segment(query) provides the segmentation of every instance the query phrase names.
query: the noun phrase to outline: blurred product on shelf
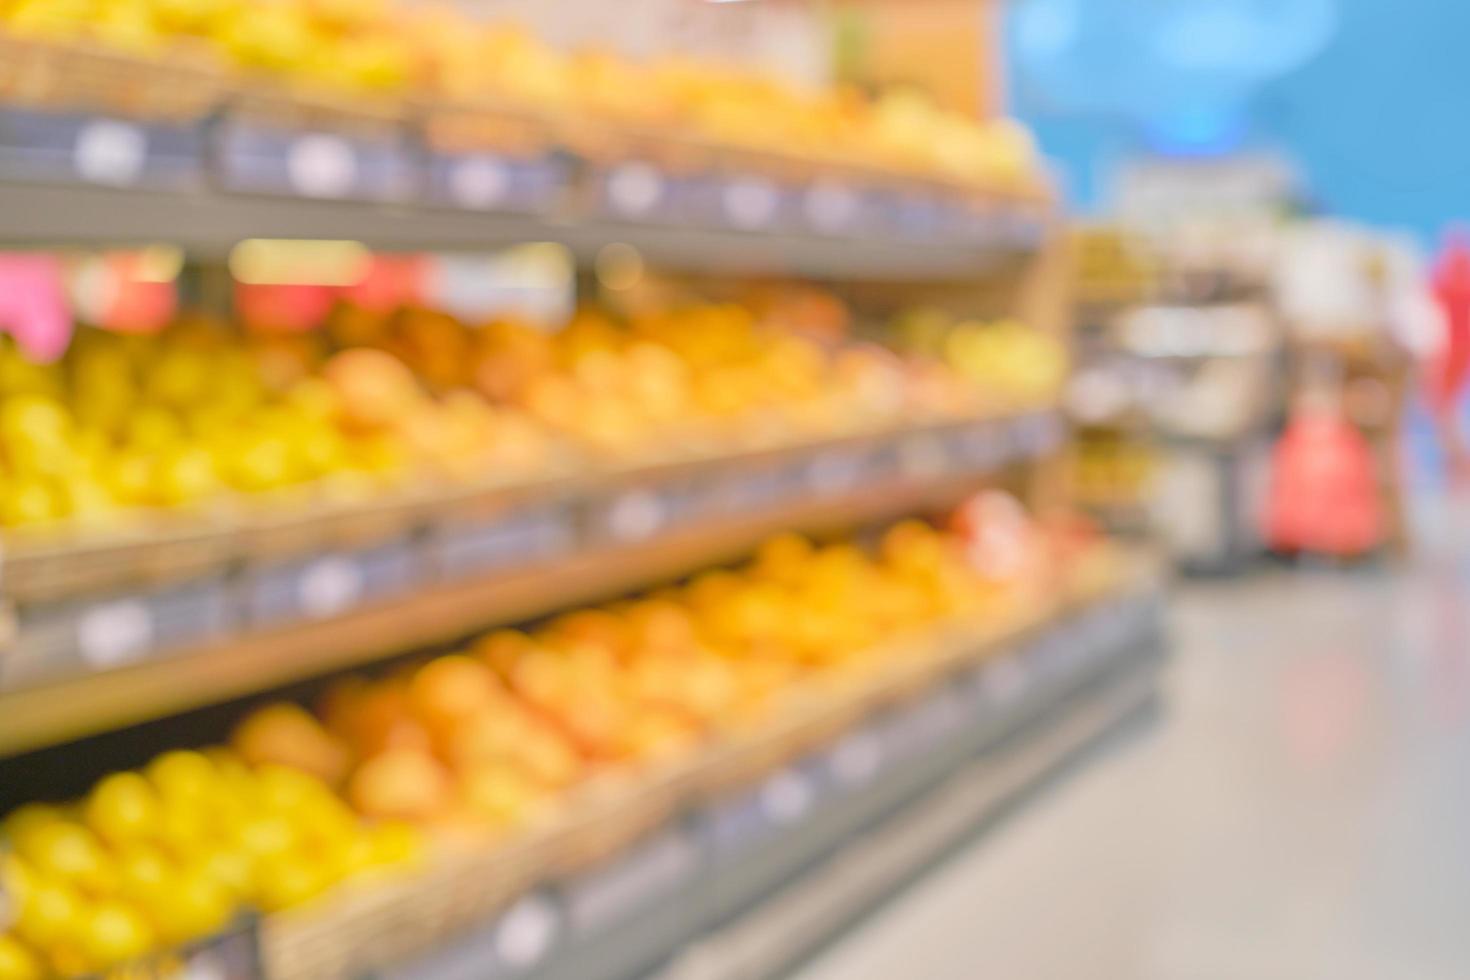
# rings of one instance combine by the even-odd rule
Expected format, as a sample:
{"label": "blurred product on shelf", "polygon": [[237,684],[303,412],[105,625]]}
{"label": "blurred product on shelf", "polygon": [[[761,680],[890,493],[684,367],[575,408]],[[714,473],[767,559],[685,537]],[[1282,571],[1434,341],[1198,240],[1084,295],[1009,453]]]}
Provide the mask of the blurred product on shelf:
{"label": "blurred product on shelf", "polygon": [[319,491],[328,499],[352,500],[415,477],[516,480],[556,471],[581,458],[633,461],[774,446],[922,420],[957,419],[1047,402],[1065,366],[1055,343],[1018,325],[955,329],[943,347],[950,368],[931,358],[902,358],[879,346],[811,333],[780,319],[762,318],[736,304],[683,304],[619,318],[589,307],[554,332],[509,318],[476,327],[419,306],[384,313],[341,304],[321,332],[260,334],[187,314],[160,333],[123,335],[83,327],[60,362],[40,365],[0,337],[0,465],[9,478],[0,494],[0,524],[12,527],[108,526],[137,509],[217,507],[234,494],[279,494],[293,488]]}
{"label": "blurred product on shelf", "polygon": [[1150,295],[1160,274],[1158,258],[1140,236],[1112,225],[1092,225],[1074,229],[1072,241],[1076,300],[1084,309],[1124,306],[1142,301]]}
{"label": "blurred product on shelf", "polygon": [[[1445,393],[1438,370],[1453,375],[1455,358],[1444,346],[1446,316],[1436,305],[1435,282],[1416,246],[1403,238],[1338,221],[1316,220],[1297,224],[1283,233],[1274,294],[1288,339],[1290,399],[1302,410],[1277,446],[1270,536],[1273,547],[1288,553],[1357,557],[1388,543],[1401,552],[1409,547],[1403,474],[1405,421],[1416,368],[1430,368],[1429,402],[1438,411]],[[1342,476],[1341,487],[1308,490],[1312,460]],[[1441,445],[1451,460],[1459,454],[1454,420],[1441,416]],[[1299,506],[1302,499],[1339,501],[1309,514]]]}
{"label": "blurred product on shelf", "polygon": [[893,325],[900,350],[939,360],[981,389],[1029,403],[1048,403],[1056,401],[1070,370],[1066,346],[1058,339],[1009,319],[993,322],[958,321],[942,309],[926,308],[904,313]]}
{"label": "blurred product on shelf", "polygon": [[862,166],[967,185],[1003,189],[1032,188],[1039,180],[1030,134],[1009,119],[981,120],[938,107],[922,95],[903,90],[872,99],[847,88],[805,89],[749,69],[673,56],[640,63],[599,47],[564,53],[511,24],[486,23],[452,7],[335,0],[273,0],[264,4],[229,0],[18,0],[0,7],[0,27],[24,42],[97,44],[141,61],[180,62],[232,72],[239,86],[266,89],[279,80],[300,94],[355,99],[391,113],[396,100],[413,99],[444,107],[477,108],[554,117],[585,138],[587,125],[602,122],[819,163]]}
{"label": "blurred product on shelf", "polygon": [[1130,440],[1113,431],[1083,437],[1078,441],[1074,466],[1074,482],[1079,505],[1104,512],[1114,509],[1138,512],[1147,507],[1150,499],[1149,489],[1156,465],[1156,451],[1140,441]]}

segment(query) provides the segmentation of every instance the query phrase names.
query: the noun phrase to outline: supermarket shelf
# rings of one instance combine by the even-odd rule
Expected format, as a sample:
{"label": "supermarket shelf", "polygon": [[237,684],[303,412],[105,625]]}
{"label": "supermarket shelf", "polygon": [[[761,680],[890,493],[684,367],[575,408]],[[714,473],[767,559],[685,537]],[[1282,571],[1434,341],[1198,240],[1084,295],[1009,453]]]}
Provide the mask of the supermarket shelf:
{"label": "supermarket shelf", "polygon": [[[49,603],[144,583],[152,586],[215,571],[232,563],[315,554],[328,550],[372,545],[435,521],[481,522],[530,503],[587,500],[637,488],[671,499],[656,501],[664,512],[732,505],[730,501],[690,500],[690,494],[760,500],[881,479],[896,472],[927,476],[996,468],[1017,458],[1046,451],[1060,438],[1056,413],[1047,409],[912,424],[755,449],[713,452],[676,449],[662,457],[616,465],[586,461],[576,467],[566,460],[545,475],[519,481],[496,479],[481,483],[419,485],[353,501],[333,499],[327,490],[243,501],[246,506],[214,512],[160,513],[106,530],[11,532],[4,534],[6,594],[21,604]],[[666,522],[682,515],[664,513],[653,518]]]}
{"label": "supermarket shelf", "polygon": [[[807,492],[784,501],[619,538],[595,527],[586,545],[452,581],[428,582],[401,595],[328,616],[282,627],[248,630],[110,669],[84,658],[60,678],[0,690],[0,754],[9,755],[220,702],[379,659],[417,647],[456,641],[474,630],[530,618],[573,605],[631,591],[742,555],[768,536],[787,529],[820,532],[946,506],[963,498],[989,468],[963,468],[948,473],[910,472],[842,486],[834,492]],[[651,500],[648,489],[620,490],[614,480],[612,505],[593,508],[613,523],[628,500]],[[101,607],[115,621],[118,603]],[[62,610],[74,629],[76,615]]]}
{"label": "supermarket shelf", "polygon": [[622,241],[639,249],[650,262],[671,270],[717,271],[726,275],[782,274],[834,280],[921,281],[961,281],[1035,248],[1034,237],[1017,237],[999,228],[992,242],[959,243],[916,236],[836,236],[723,229],[449,209],[419,205],[236,194],[204,190],[171,192],[65,184],[0,183],[0,243],[22,246],[148,244],[166,241],[204,257],[223,257],[237,242],[249,238],[353,239],[383,250],[482,250],[519,243],[549,241],[564,244],[579,258],[590,259],[606,244]]}
{"label": "supermarket shelf", "polygon": [[[261,946],[269,977],[371,976],[386,980],[447,980],[464,977],[530,980],[626,980],[637,977],[768,977],[883,896],[1051,767],[1151,698],[1163,648],[1160,581],[1152,565],[1137,565],[1112,585],[1047,610],[1019,613],[1010,623],[949,629],[902,645],[893,672],[795,700],[737,746],[714,746],[674,775],[658,774],[603,799],[601,807],[568,806],[580,819],[482,862],[470,857],[393,895],[372,892],[265,922]],[[556,858],[582,849],[582,838],[612,829],[617,842],[595,861],[558,868]]]}
{"label": "supermarket shelf", "polygon": [[1040,729],[996,749],[993,754],[967,765],[938,791],[883,827],[848,842],[840,852],[767,905],[763,905],[685,951],[670,967],[657,973],[658,980],[745,980],[779,976],[841,930],[887,900],[929,864],[971,836],[1081,754],[1133,719],[1147,714],[1158,700],[1157,680],[1147,664],[1141,664],[1047,712],[1035,725]]}

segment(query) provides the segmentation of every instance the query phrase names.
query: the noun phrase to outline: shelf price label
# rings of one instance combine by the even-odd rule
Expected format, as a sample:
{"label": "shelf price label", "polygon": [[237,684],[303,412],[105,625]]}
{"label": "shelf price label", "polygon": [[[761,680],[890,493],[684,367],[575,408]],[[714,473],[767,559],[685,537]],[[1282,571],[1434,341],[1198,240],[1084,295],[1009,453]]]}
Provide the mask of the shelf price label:
{"label": "shelf price label", "polygon": [[725,216],[732,226],[747,231],[769,227],[775,220],[780,203],[780,193],[772,182],[763,178],[747,177],[728,184],[722,193],[722,203]]}
{"label": "shelf price label", "polygon": [[293,189],[304,196],[316,198],[342,198],[351,194],[358,180],[359,165],[356,152],[349,140],[333,134],[311,133],[295,139],[287,152],[287,171]]}
{"label": "shelf price label", "polygon": [[666,193],[666,182],[662,174],[652,165],[635,161],[619,165],[610,172],[606,181],[606,191],[609,203],[614,211],[628,218],[639,218],[648,216],[662,203]]}
{"label": "shelf price label", "polygon": [[813,807],[816,797],[815,789],[810,778],[796,769],[788,769],[770,778],[763,786],[760,793],[760,802],[763,813],[771,822],[779,826],[791,825],[803,819]]}
{"label": "shelf price label", "polygon": [[497,157],[481,154],[456,159],[450,165],[448,173],[448,187],[453,200],[462,207],[475,210],[490,210],[504,204],[512,189],[512,174],[508,165]]}
{"label": "shelf price label", "polygon": [[559,926],[556,908],[549,896],[538,892],[521,897],[503,916],[494,928],[492,943],[495,953],[502,962],[516,970],[529,970],[543,961],[554,945]]}
{"label": "shelf price label", "polygon": [[496,918],[466,935],[449,941],[423,956],[372,973],[377,980],[492,980],[529,975],[547,961],[554,952],[565,929],[563,916],[553,896],[543,890],[536,890],[522,896]]}
{"label": "shelf price label", "polygon": [[653,490],[639,489],[620,494],[609,507],[606,517],[607,531],[617,540],[632,542],[645,540],[659,531],[668,520],[669,508],[659,494]]}
{"label": "shelf price label", "polygon": [[78,129],[74,149],[74,164],[79,175],[90,182],[113,186],[127,186],[137,183],[144,172],[149,150],[147,133],[142,127],[126,121],[111,119],[98,119],[86,123]]}
{"label": "shelf price label", "polygon": [[95,669],[110,669],[135,661],[144,655],[154,643],[156,627],[153,617],[146,603],[138,599],[121,599],[94,606],[82,613],[77,624],[78,649],[83,660]]}
{"label": "shelf price label", "polygon": [[361,599],[366,584],[364,570],[352,559],[341,556],[330,556],[318,560],[307,566],[301,575],[298,584],[298,600],[303,611],[309,616],[320,617],[332,616],[349,608]]}

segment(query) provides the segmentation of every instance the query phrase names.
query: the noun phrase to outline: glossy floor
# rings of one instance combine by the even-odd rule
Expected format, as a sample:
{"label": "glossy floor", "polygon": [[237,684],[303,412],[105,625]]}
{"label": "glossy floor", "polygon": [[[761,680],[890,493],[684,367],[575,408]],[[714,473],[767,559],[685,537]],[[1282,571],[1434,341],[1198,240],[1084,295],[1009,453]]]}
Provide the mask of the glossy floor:
{"label": "glossy floor", "polygon": [[1165,713],[1151,728],[1075,770],[831,947],[799,973],[800,980],[1308,980],[1461,980],[1470,976],[1470,577],[1450,558],[1395,572],[1281,572],[1238,583],[1184,588],[1174,605],[1174,660],[1167,675]]}

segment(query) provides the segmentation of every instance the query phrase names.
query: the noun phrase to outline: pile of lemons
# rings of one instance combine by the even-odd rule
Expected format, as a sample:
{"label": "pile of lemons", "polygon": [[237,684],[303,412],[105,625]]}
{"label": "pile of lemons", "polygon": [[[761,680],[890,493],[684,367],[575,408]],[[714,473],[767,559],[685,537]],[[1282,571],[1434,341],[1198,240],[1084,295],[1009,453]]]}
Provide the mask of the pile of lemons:
{"label": "pile of lemons", "polygon": [[140,771],[115,773],[99,781],[84,799],[73,805],[28,804],[10,814],[3,823],[3,880],[10,928],[0,935],[0,980],[87,975],[218,934],[248,909],[275,911],[306,903],[348,877],[380,872],[415,861],[419,844],[414,832],[399,826],[367,827],[322,782],[295,770],[278,767],[249,768],[229,751],[177,751],[161,754]]}

